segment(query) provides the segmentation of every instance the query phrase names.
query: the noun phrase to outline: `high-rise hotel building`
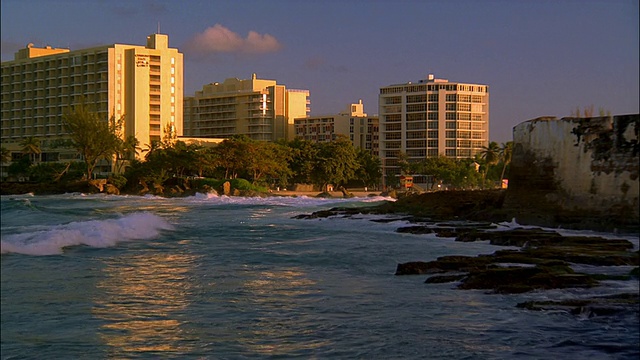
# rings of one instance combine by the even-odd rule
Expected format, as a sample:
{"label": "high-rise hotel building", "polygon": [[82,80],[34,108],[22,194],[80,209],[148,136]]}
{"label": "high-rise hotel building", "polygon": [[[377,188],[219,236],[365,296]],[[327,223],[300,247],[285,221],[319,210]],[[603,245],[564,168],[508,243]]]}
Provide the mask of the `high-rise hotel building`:
{"label": "high-rise hotel building", "polygon": [[489,144],[489,94],[487,85],[452,82],[429,75],[427,79],[414,83],[391,85],[381,88],[379,96],[380,154],[384,177],[400,175],[400,168],[398,163],[401,152],[405,154],[410,162],[416,162],[429,157],[436,157],[440,155],[456,159],[473,157]]}
{"label": "high-rise hotel building", "polygon": [[40,138],[44,161],[62,161],[73,158],[75,154],[64,153],[62,149],[50,147],[54,140],[63,138],[67,134],[62,122],[63,114],[82,102],[91,106],[105,121],[112,116],[119,118],[124,115],[124,137],[134,135],[142,146],[163,138],[165,130],[172,129],[178,136],[182,135],[183,69],[183,55],[176,48],[169,48],[168,36],[163,34],[153,34],[147,37],[146,46],[115,44],[73,51],[52,47],[38,48],[30,44],[16,53],[13,61],[2,62],[1,69],[1,144],[12,151],[19,151],[19,144],[22,139],[30,137]]}
{"label": "high-rise hotel building", "polygon": [[277,84],[275,80],[258,79],[254,73],[251,79],[242,80],[235,78],[228,78],[222,83],[217,82],[206,85],[192,97],[185,97],[184,104],[184,135],[192,137],[219,138],[228,138],[235,135],[245,135],[254,140],[265,141],[273,141],[281,139],[293,139],[294,118],[307,116],[310,111],[309,90],[288,89],[283,85]]}
{"label": "high-rise hotel building", "polygon": [[368,116],[364,111],[364,106],[361,99],[357,104],[350,104],[346,111],[333,115],[328,115],[312,116],[294,119],[295,137],[315,143],[328,142],[335,140],[337,135],[343,135],[349,138],[354,147],[363,149],[368,151],[375,156],[379,156],[378,149],[379,121],[378,116]]}

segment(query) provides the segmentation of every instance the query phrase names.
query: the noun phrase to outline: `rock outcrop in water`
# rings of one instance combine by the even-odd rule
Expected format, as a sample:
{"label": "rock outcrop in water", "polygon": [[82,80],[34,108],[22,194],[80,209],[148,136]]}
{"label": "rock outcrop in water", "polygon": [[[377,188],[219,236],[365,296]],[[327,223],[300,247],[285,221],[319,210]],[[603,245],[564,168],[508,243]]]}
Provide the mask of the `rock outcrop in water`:
{"label": "rock outcrop in water", "polygon": [[[489,231],[464,229],[460,231],[454,231],[457,241],[466,242],[484,240],[489,240],[491,244],[499,246],[519,246],[520,250],[500,250],[490,255],[481,255],[476,257],[458,256],[445,256],[429,262],[411,262],[398,264],[395,275],[431,275],[425,282],[430,283],[438,283],[459,281],[458,289],[484,289],[499,293],[518,293],[545,289],[575,287],[596,287],[606,276],[576,273],[571,269],[570,264],[581,264],[601,266],[640,266],[640,254],[633,250],[633,244],[626,240],[615,240],[598,237],[563,236],[554,231],[547,231],[540,229],[517,229],[509,231]],[[632,273],[617,279],[632,279]]]}

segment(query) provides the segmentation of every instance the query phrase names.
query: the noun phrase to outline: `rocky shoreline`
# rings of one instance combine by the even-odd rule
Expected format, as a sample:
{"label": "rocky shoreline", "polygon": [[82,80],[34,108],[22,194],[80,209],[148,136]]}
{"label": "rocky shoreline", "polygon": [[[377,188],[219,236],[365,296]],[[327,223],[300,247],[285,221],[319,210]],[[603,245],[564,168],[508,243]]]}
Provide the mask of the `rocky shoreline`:
{"label": "rocky shoreline", "polygon": [[[500,190],[472,192],[442,192],[401,198],[397,201],[367,208],[354,208],[342,207],[296,216],[300,219],[313,219],[336,216],[349,217],[361,214],[386,214],[391,216],[387,219],[371,220],[389,222],[400,220],[408,221],[411,225],[399,227],[396,232],[418,235],[433,234],[437,237],[453,238],[460,242],[487,241],[493,245],[501,247],[510,246],[518,249],[499,249],[491,255],[467,256],[444,256],[432,261],[416,261],[397,264],[395,276],[417,275],[426,276],[425,284],[452,283],[459,290],[469,289],[484,290],[490,293],[511,294],[569,288],[594,288],[608,280],[639,281],[640,253],[629,240],[596,236],[564,236],[556,231],[527,227],[496,231],[496,222],[509,222],[511,213],[503,207],[506,191]],[[639,298],[637,293],[623,293],[610,296],[564,300],[533,301],[517,304],[519,308],[531,310],[554,310],[582,316],[631,316],[640,317]],[[629,268],[625,274],[604,275],[600,273],[587,273],[574,271],[571,266],[590,265],[601,269],[612,266]]]}

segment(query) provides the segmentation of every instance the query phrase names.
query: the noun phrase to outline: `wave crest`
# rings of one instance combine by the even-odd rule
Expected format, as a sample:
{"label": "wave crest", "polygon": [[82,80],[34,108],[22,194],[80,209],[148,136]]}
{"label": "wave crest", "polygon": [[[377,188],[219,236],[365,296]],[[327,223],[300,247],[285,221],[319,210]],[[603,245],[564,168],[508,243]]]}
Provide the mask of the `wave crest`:
{"label": "wave crest", "polygon": [[29,255],[50,255],[61,254],[65,247],[84,245],[100,248],[109,247],[125,241],[151,239],[158,236],[161,230],[172,230],[173,226],[160,216],[150,213],[144,212],[140,213],[132,213],[116,219],[96,220],[77,222],[54,226],[50,229],[3,236],[0,242],[0,253],[17,253]]}

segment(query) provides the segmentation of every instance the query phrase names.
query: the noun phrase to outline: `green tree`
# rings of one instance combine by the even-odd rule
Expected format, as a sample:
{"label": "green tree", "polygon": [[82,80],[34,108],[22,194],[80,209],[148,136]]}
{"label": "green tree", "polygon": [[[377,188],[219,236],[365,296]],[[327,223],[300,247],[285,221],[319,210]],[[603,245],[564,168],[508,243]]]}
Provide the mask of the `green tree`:
{"label": "green tree", "polygon": [[225,171],[224,179],[234,179],[239,176],[240,172],[248,169],[249,154],[252,140],[243,135],[239,135],[226,139],[214,148],[220,165]]}
{"label": "green tree", "polygon": [[312,178],[314,184],[318,186],[322,189],[325,189],[327,184],[332,184],[339,186],[344,184],[355,177],[359,165],[357,161],[356,152],[351,142],[346,136],[338,135],[334,141],[318,144],[319,150],[315,160]]}
{"label": "green tree", "polygon": [[31,136],[23,139],[20,143],[21,148],[23,153],[29,156],[32,162],[34,163],[38,162],[38,157],[42,152],[40,139]]}
{"label": "green tree", "polygon": [[501,173],[500,180],[501,182],[504,178],[507,166],[510,164],[512,158],[513,148],[513,143],[514,142],[510,141],[506,143],[503,143],[501,147],[499,152],[500,158],[503,164],[502,172]]}
{"label": "green tree", "polygon": [[70,136],[73,146],[80,154],[83,158],[86,166],[86,173],[87,179],[91,179],[95,168],[100,160],[104,159],[111,160],[116,152],[120,143],[120,139],[118,135],[119,130],[122,126],[123,118],[117,119],[113,117],[104,120],[99,118],[98,114],[90,110],[84,103],[78,105],[63,115],[63,123]]}
{"label": "green tree", "polygon": [[497,164],[500,160],[500,148],[497,142],[490,142],[488,146],[482,148],[482,149],[479,153],[480,158],[483,160],[485,167],[483,173],[483,178],[485,179],[490,167]]}
{"label": "green tree", "polygon": [[297,138],[285,144],[289,147],[290,157],[288,165],[292,173],[292,177],[291,181],[294,183],[299,183],[308,184],[313,183],[312,179],[315,160],[319,151],[319,147],[315,144],[309,141]]}
{"label": "green tree", "polygon": [[195,149],[196,155],[196,162],[195,167],[197,175],[201,177],[208,173],[213,173],[219,165],[219,159],[217,153],[212,149],[201,146]]}
{"label": "green tree", "polygon": [[432,180],[432,189],[437,185],[443,183],[450,183],[454,175],[455,161],[442,155],[438,155],[440,156],[427,158],[424,159],[416,165],[415,172],[431,176]]}
{"label": "green tree", "polygon": [[374,156],[368,151],[364,149],[359,148],[357,151],[357,161],[359,165],[356,175],[359,181],[362,181],[363,185],[368,187],[371,186],[376,186],[379,184],[382,177],[381,161],[378,157]]}
{"label": "green tree", "polygon": [[410,163],[408,155],[404,152],[400,151],[398,155],[398,165],[400,168],[401,174],[409,175],[415,172],[415,168],[412,163]]}
{"label": "green tree", "polygon": [[5,163],[10,161],[11,159],[11,151],[9,150],[3,146],[1,147],[0,148],[0,163]]}
{"label": "green tree", "polygon": [[135,159],[137,155],[140,152],[139,141],[132,135],[123,140],[119,136],[119,140],[115,151],[116,155],[116,162],[115,164],[116,172],[121,173],[123,166],[129,163]]}
{"label": "green tree", "polygon": [[142,153],[146,153],[145,158],[145,160],[149,160],[149,158],[153,156],[154,153],[158,150],[162,148],[162,143],[159,141],[152,141],[148,144],[145,144],[146,148],[142,149],[141,151]]}
{"label": "green tree", "polygon": [[9,165],[8,170],[8,174],[11,176],[17,176],[15,177],[23,176],[27,176],[30,168],[32,164],[29,156],[23,156],[16,161],[14,161]]}
{"label": "green tree", "polygon": [[248,143],[246,148],[248,157],[246,161],[247,169],[252,175],[253,184],[258,184],[265,176],[279,179],[284,182],[291,176],[291,171],[288,165],[291,156],[289,152],[281,145],[269,142],[257,142],[253,141]]}

